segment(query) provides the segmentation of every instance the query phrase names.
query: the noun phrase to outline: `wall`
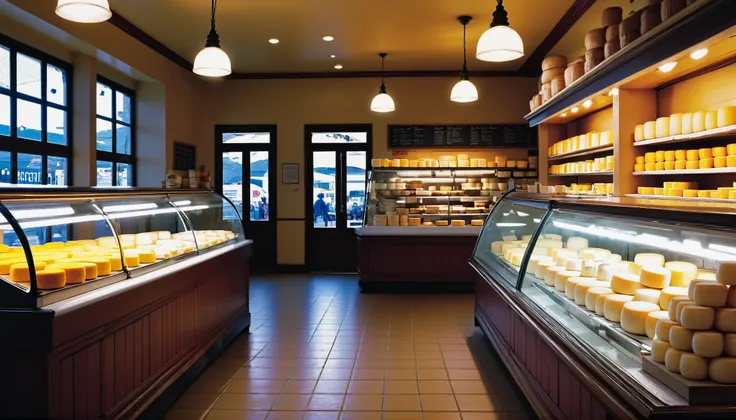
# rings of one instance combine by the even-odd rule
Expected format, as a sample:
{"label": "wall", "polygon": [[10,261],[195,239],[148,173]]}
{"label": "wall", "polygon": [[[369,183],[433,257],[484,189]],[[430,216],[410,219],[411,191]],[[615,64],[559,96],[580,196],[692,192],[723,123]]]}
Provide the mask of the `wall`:
{"label": "wall", "polygon": [[[206,120],[201,136],[200,142],[212,141],[214,134],[214,124],[276,124],[278,128],[278,164],[296,162],[300,164],[300,180],[304,180],[304,124],[369,123],[373,125],[373,157],[390,156],[391,152],[387,146],[387,124],[398,124],[525,123],[523,117],[528,111],[528,98],[536,91],[536,80],[523,78],[485,78],[472,80],[479,89],[480,101],[468,104],[460,104],[449,101],[449,93],[457,78],[398,78],[386,80],[386,85],[396,104],[396,111],[389,114],[376,114],[369,110],[370,101],[377,92],[381,80],[373,79],[236,80],[207,84]],[[303,221],[283,221],[278,223],[278,264],[305,264],[304,235],[305,225]],[[278,218],[304,219],[305,212],[303,183],[295,186],[281,186],[279,178],[278,201]],[[512,157],[525,157],[526,150],[515,151],[503,150],[503,154]],[[210,167],[214,167],[212,162],[205,162]]]}

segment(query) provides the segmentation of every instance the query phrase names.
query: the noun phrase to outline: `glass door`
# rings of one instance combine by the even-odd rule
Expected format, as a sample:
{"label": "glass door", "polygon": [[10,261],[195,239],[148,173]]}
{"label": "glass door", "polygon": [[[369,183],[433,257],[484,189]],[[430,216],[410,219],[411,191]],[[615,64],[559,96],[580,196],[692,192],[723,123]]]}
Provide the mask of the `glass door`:
{"label": "glass door", "polygon": [[306,199],[307,216],[306,257],[309,271],[326,272],[357,272],[357,240],[354,229],[361,226],[363,207],[365,198],[366,164],[370,158],[372,129],[370,125],[349,125],[337,126],[318,125],[306,127],[307,186]]}
{"label": "glass door", "polygon": [[252,272],[276,272],[276,186],[275,167],[276,145],[276,126],[216,126],[216,154],[221,157],[217,162],[215,185],[218,191],[233,203],[237,213],[231,209],[225,209],[225,220],[242,219],[246,237],[254,241],[254,251],[251,260]]}

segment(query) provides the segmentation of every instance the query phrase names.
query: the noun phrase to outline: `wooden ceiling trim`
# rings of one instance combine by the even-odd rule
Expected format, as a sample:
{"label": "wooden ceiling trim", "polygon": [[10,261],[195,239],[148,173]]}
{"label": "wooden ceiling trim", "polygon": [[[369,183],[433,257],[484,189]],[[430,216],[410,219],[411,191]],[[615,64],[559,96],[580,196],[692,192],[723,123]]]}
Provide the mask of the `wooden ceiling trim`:
{"label": "wooden ceiling trim", "polygon": [[[378,78],[382,77],[389,78],[406,78],[411,77],[415,78],[430,77],[455,77],[460,78],[460,72],[457,70],[440,70],[436,71],[386,71],[383,74],[379,71],[321,72],[287,73],[234,73],[228,78],[233,79],[315,79],[334,78],[338,79],[359,78]],[[516,77],[520,76],[517,71],[476,71],[469,73],[471,80],[475,78],[498,77]]]}

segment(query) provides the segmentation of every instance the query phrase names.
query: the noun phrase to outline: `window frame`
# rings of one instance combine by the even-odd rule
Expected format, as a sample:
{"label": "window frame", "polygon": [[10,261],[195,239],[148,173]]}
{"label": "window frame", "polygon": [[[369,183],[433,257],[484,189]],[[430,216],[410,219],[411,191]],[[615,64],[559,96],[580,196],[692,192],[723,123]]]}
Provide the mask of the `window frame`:
{"label": "window frame", "polygon": [[[69,63],[0,33],[0,45],[8,49],[10,53],[9,68],[9,88],[0,87],[0,93],[9,97],[10,101],[10,136],[0,135],[0,151],[10,152],[11,158],[11,184],[18,184],[18,154],[41,155],[41,185],[48,185],[48,157],[66,158],[66,186],[73,186],[73,126],[72,121],[73,101],[73,65]],[[41,99],[17,91],[17,53],[25,55],[41,62]],[[18,137],[17,127],[18,123],[18,99],[41,106],[41,141]],[[48,142],[48,108],[64,111],[66,115],[65,124],[67,145],[61,145]],[[48,75],[47,68],[48,64],[60,69],[66,73],[64,98],[65,106],[48,100]],[[27,185],[40,185],[38,184],[23,184]]]}
{"label": "window frame", "polygon": [[[111,152],[98,150],[95,142],[96,159],[95,160],[95,174],[97,174],[97,161],[112,162],[112,172],[111,176],[112,186],[118,186],[118,173],[117,168],[118,164],[126,164],[131,165],[132,176],[129,180],[129,186],[133,187],[137,186],[137,166],[136,143],[136,98],[135,91],[98,74],[96,80],[95,89],[97,90],[97,83],[102,84],[111,89],[112,93],[112,112],[110,117],[99,114],[95,106],[95,127],[99,119],[111,124],[112,128],[112,145]],[[129,155],[117,152],[117,135],[116,124],[130,128],[131,144],[131,154]],[[116,94],[119,92],[130,97],[131,113],[130,124],[117,119],[117,112]],[[95,98],[100,94],[96,91]],[[95,131],[95,140],[97,137],[97,131]]]}

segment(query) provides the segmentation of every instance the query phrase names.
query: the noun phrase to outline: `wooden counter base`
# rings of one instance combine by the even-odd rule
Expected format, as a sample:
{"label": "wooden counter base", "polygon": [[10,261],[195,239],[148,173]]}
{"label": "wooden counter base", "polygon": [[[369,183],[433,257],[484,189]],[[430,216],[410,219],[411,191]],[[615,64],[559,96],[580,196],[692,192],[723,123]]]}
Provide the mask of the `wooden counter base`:
{"label": "wooden counter base", "polygon": [[452,290],[473,291],[475,274],[468,264],[468,260],[472,255],[477,236],[359,236],[358,241],[358,277],[361,290],[368,291],[388,289],[413,291]]}
{"label": "wooden counter base", "polygon": [[0,418],[47,418],[51,419],[137,417],[185,373],[190,376],[202,370],[213,353],[208,351],[211,347],[220,348],[249,326],[250,320],[248,300],[249,257],[253,246],[248,243],[207,259],[206,253],[202,261],[170,274],[59,315],[47,310],[29,311],[22,313],[0,311],[0,326],[15,321],[14,336],[2,336],[8,344],[0,346],[0,370],[8,373],[0,386]]}

